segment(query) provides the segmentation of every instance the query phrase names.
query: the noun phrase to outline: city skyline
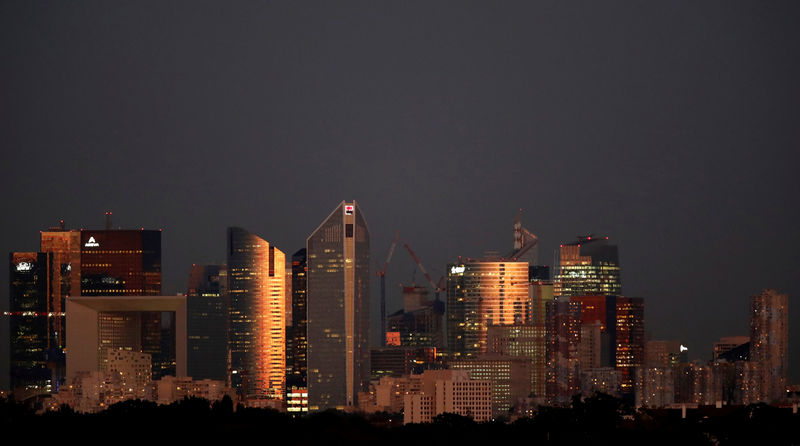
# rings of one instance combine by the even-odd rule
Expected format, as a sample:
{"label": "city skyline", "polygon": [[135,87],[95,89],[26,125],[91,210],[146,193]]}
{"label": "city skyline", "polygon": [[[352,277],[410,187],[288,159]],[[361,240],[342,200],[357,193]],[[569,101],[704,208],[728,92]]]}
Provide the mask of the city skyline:
{"label": "city skyline", "polygon": [[[510,5],[492,8],[482,3],[407,5],[386,9],[379,5],[235,5],[221,15],[212,3],[98,6],[80,2],[40,8],[22,3],[3,3],[0,19],[0,49],[7,63],[1,65],[0,180],[7,194],[0,230],[0,251],[38,251],[39,234],[63,218],[68,228],[103,228],[103,211],[114,211],[115,227],[163,229],[162,294],[183,292],[189,265],[224,263],[224,228],[236,224],[264,237],[288,254],[303,247],[306,237],[336,201],[355,198],[369,215],[372,258],[384,260],[395,231],[412,246],[436,280],[458,256],[480,258],[488,249],[503,253],[512,248],[512,219],[522,207],[525,227],[537,235],[539,263],[550,264],[554,249],[580,235],[605,234],[618,246],[624,294],[647,299],[646,330],[652,339],[685,339],[690,357],[709,358],[716,339],[749,334],[749,296],[771,287],[789,296],[791,321],[799,320],[800,271],[797,192],[798,102],[800,4],[779,2],[772,7],[735,0],[723,8],[690,2],[640,5]],[[410,285],[414,262],[399,248],[387,270],[388,313],[401,306],[399,283]],[[798,324],[789,324],[790,382],[799,380]],[[371,320],[378,319],[377,280],[371,280]],[[9,288],[7,268],[1,268],[0,290]]]}

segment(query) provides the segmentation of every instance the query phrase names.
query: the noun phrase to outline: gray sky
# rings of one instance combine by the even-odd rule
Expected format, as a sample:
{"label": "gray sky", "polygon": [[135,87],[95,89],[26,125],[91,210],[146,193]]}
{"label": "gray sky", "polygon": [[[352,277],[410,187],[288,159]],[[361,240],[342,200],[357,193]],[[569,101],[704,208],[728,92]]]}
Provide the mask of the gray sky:
{"label": "gray sky", "polygon": [[[64,218],[70,227],[101,228],[105,209],[113,210],[116,226],[163,228],[164,293],[183,292],[190,263],[224,262],[225,228],[235,224],[257,233],[291,256],[341,199],[357,199],[371,228],[373,255],[382,263],[396,229],[438,278],[449,260],[512,248],[511,222],[518,208],[524,208],[524,225],[540,236],[540,260],[548,265],[558,244],[590,232],[607,235],[619,245],[624,294],[646,298],[646,329],[653,339],[684,339],[694,358],[709,358],[713,341],[722,336],[748,334],[749,296],[769,286],[789,294],[793,322],[800,313],[800,243],[797,163],[800,157],[800,2],[699,1],[341,2],[69,1],[37,2],[4,0],[0,4],[0,176],[4,192],[0,232],[0,251],[37,250],[39,231]],[[400,307],[398,283],[409,283],[414,266],[405,250],[398,250],[389,269],[390,311]],[[790,369],[795,382],[800,381],[800,324],[792,323]],[[8,271],[2,268],[0,289],[8,290]]]}

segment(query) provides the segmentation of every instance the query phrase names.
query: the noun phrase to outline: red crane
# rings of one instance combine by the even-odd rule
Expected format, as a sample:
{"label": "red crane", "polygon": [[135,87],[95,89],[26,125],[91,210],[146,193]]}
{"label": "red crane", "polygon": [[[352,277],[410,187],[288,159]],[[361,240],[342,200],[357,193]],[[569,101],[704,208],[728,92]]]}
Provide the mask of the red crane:
{"label": "red crane", "polygon": [[[418,268],[422,271],[425,277],[428,281],[432,287],[434,291],[436,301],[439,301],[439,295],[440,291],[444,289],[436,284],[431,277],[422,264],[420,260],[413,251],[407,243],[404,243],[404,246],[412,257],[416,263]],[[440,280],[440,284],[442,283]]]}

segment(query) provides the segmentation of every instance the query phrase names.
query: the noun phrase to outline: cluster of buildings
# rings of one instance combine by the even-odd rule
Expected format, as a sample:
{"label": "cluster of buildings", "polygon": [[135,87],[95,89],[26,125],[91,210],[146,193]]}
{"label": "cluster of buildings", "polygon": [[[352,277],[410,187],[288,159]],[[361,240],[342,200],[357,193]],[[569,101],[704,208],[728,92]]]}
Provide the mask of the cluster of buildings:
{"label": "cluster of buildings", "polygon": [[[462,258],[447,265],[445,275],[436,285],[407,246],[433,288],[433,299],[425,286],[403,286],[403,309],[386,315],[384,288],[381,297],[382,329],[380,346],[370,346],[370,239],[367,225],[358,203],[342,201],[307,238],[306,245],[289,256],[262,237],[235,226],[226,232],[226,264],[191,266],[185,293],[164,297],[161,290],[161,230],[112,230],[108,212],[105,230],[66,229],[63,224],[42,232],[39,251],[10,253],[11,384],[17,399],[49,394],[51,405],[67,404],[88,413],[126,399],[139,398],[168,403],[190,395],[215,400],[227,395],[245,405],[300,413],[330,409],[402,412],[406,422],[426,422],[447,411],[483,421],[501,417],[529,415],[539,405],[566,405],[576,396],[605,392],[647,407],[692,404],[778,402],[786,398],[788,327],[788,297],[771,289],[752,297],[750,335],[720,340],[709,363],[688,362],[685,347],[678,342],[645,340],[645,299],[623,295],[618,250],[605,236],[588,235],[560,246],[554,268],[537,263],[537,236],[522,226],[521,213],[514,221],[514,248],[505,255],[491,252],[478,259]],[[384,277],[389,260],[377,276]]]}

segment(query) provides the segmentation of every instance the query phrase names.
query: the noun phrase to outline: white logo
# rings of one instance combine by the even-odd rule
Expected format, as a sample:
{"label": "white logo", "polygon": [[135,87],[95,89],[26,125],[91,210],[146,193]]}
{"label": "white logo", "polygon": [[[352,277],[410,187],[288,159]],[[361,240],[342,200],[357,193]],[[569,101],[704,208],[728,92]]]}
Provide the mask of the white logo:
{"label": "white logo", "polygon": [[91,236],[84,246],[87,247],[98,247],[100,246],[99,243],[98,244],[93,236]]}
{"label": "white logo", "polygon": [[688,351],[688,348],[682,345],[680,345],[680,351],[681,353],[685,351]]}
{"label": "white logo", "polygon": [[345,205],[344,210],[346,215],[352,215],[354,211],[354,205]]}
{"label": "white logo", "polygon": [[16,270],[19,271],[28,271],[32,269],[32,264],[29,262],[21,262],[16,265]]}
{"label": "white logo", "polygon": [[465,271],[465,266],[453,266],[452,268],[451,266],[450,273],[453,274],[463,274]]}

